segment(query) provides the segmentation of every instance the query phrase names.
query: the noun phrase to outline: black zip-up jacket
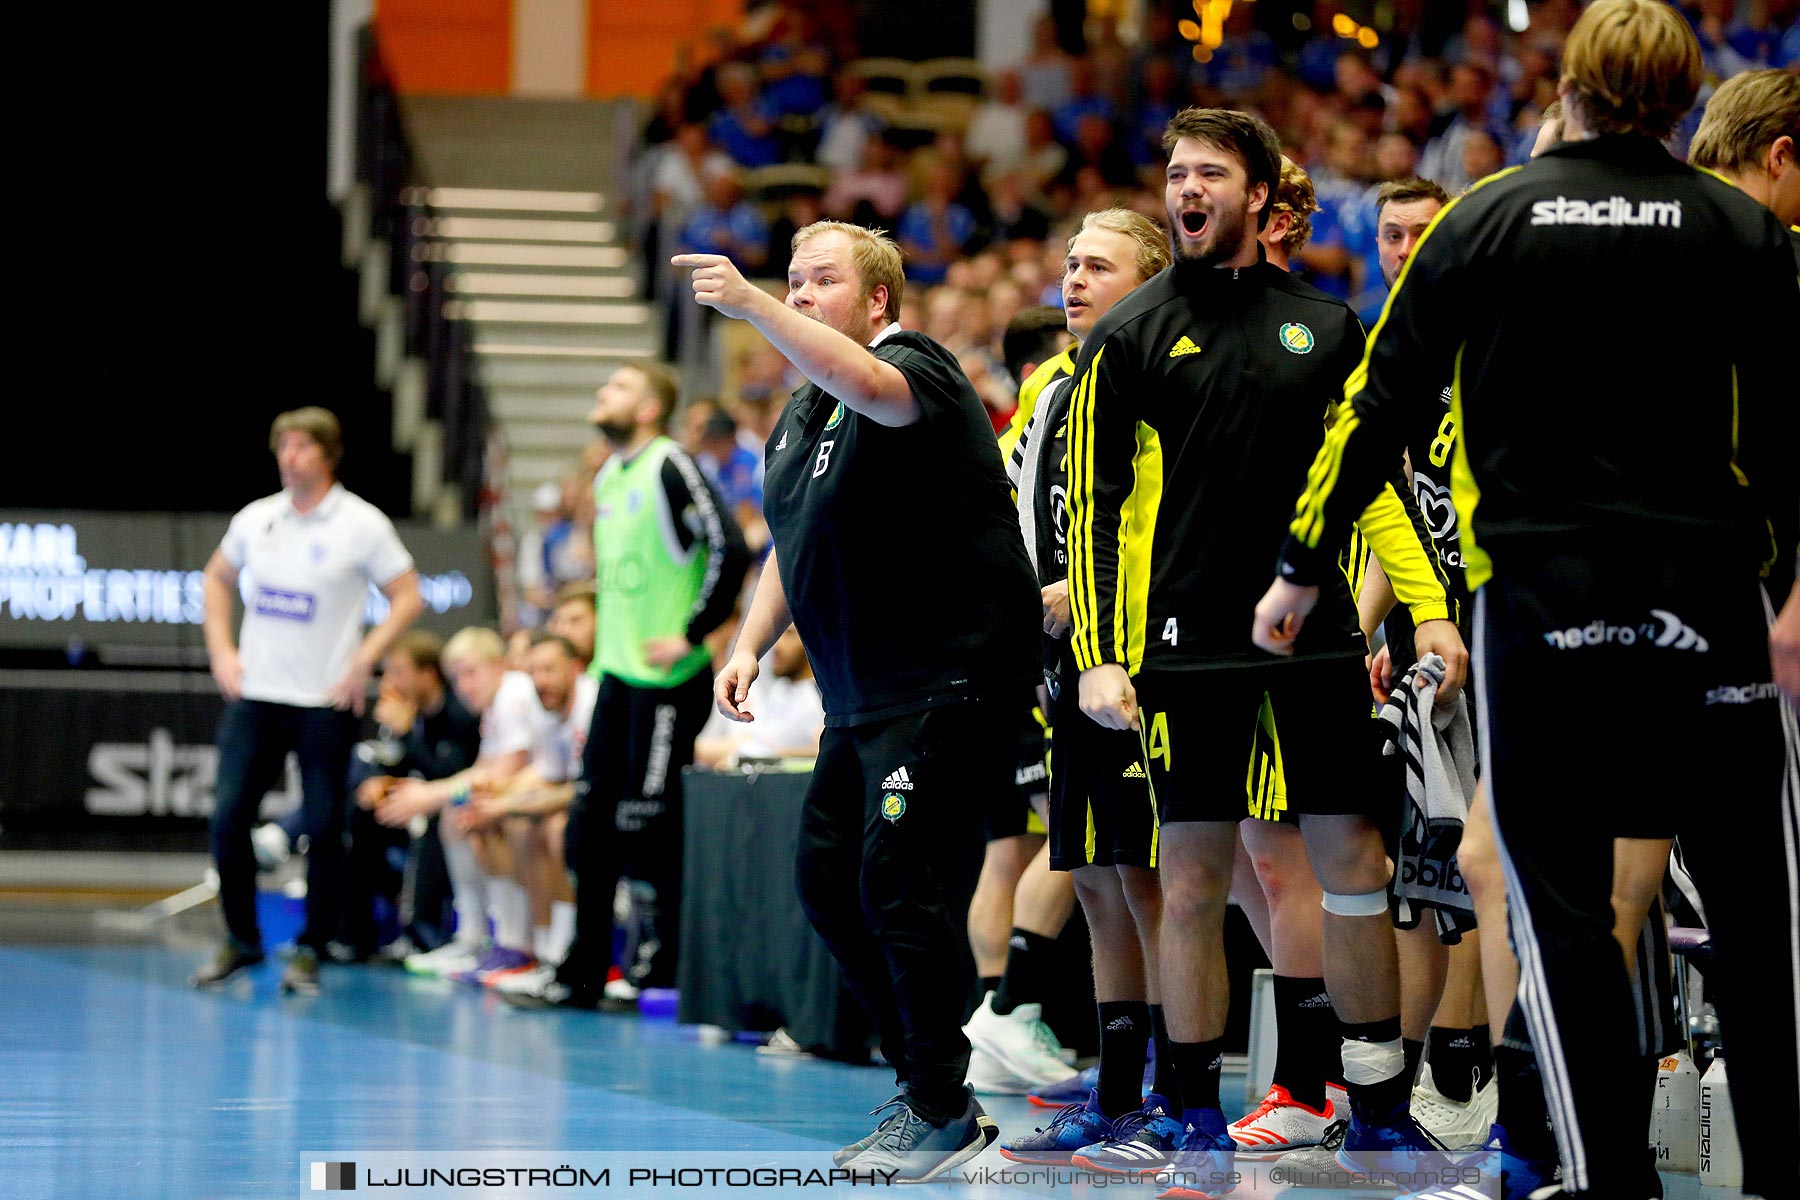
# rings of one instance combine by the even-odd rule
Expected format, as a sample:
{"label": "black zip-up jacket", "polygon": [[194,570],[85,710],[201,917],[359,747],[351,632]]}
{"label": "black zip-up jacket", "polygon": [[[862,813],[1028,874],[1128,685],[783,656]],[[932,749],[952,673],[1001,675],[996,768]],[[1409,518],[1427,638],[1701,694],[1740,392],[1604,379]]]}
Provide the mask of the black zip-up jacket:
{"label": "black zip-up jacket", "polygon": [[1351,516],[1384,478],[1393,455],[1449,377],[1458,432],[1451,475],[1470,587],[1510,577],[1530,578],[1547,557],[1564,554],[1629,561],[1653,554],[1722,576],[1786,575],[1792,568],[1800,516],[1800,378],[1794,348],[1800,333],[1800,288],[1785,232],[1770,212],[1715,176],[1679,163],[1648,137],[1607,136],[1558,146],[1529,164],[1491,177],[1441,211],[1407,262],[1302,495],[1278,564],[1281,575],[1301,584],[1324,582]]}
{"label": "black zip-up jacket", "polygon": [[[1242,269],[1175,264],[1125,297],[1096,326],[1079,353],[1069,427],[1069,545],[1074,657],[1080,670],[1115,661],[1132,673],[1271,662],[1251,641],[1247,615],[1267,584],[1270,546],[1278,543],[1289,514],[1285,493],[1302,487],[1343,379],[1361,358],[1364,336],[1346,304],[1263,262]],[[1442,565],[1405,484],[1398,445],[1388,457],[1388,484],[1357,521],[1416,621],[1449,617]],[[1366,654],[1347,580],[1335,571],[1318,619],[1306,625],[1298,651],[1302,656]]]}

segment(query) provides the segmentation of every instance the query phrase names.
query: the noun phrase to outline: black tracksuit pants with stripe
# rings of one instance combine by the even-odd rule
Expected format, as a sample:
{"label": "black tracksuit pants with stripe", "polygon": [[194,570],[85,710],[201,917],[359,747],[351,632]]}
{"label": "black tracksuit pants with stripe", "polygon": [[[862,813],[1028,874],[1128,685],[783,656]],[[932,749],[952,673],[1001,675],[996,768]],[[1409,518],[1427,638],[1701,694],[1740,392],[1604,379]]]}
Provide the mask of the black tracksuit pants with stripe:
{"label": "black tracksuit pants with stripe", "polygon": [[976,984],[966,919],[985,852],[985,815],[997,794],[1012,795],[1018,707],[963,701],[876,723],[827,728],[803,808],[795,874],[802,907],[841,969],[845,983],[878,1029],[883,1055],[896,1070],[897,1080],[932,1118],[958,1117],[963,1110],[970,1045],[962,1031],[967,1002]]}
{"label": "black tracksuit pants with stripe", "polygon": [[1532,564],[1530,582],[1497,574],[1478,597],[1475,675],[1482,685],[1487,782],[1508,886],[1511,931],[1520,966],[1520,1002],[1537,1052],[1567,1188],[1602,1195],[1645,1195],[1647,1114],[1632,1094],[1641,1053],[1634,990],[1612,931],[1612,838],[1677,836],[1707,909],[1748,1192],[1800,1196],[1792,1140],[1800,1122],[1800,828],[1794,713],[1772,686],[1766,627],[1773,614],[1756,579],[1733,578],[1682,555],[1644,556],[1608,561],[1570,555]]}

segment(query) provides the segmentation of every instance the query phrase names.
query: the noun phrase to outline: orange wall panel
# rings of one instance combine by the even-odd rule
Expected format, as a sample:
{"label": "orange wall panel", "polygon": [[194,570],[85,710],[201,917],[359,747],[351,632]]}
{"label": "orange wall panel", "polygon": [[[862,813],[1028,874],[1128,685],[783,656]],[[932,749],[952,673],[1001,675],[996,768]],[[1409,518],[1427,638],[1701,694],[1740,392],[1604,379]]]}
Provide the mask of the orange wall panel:
{"label": "orange wall panel", "polygon": [[512,0],[377,0],[375,22],[379,43],[402,94],[506,94],[512,86]]}
{"label": "orange wall panel", "polygon": [[668,33],[613,30],[590,43],[587,91],[590,97],[605,98],[625,96],[652,97],[672,72],[677,39]]}
{"label": "orange wall panel", "polygon": [[718,25],[734,26],[742,19],[743,0],[589,0],[588,94],[598,98],[629,95],[650,98],[673,71],[677,48],[686,43],[700,44],[709,30]]}

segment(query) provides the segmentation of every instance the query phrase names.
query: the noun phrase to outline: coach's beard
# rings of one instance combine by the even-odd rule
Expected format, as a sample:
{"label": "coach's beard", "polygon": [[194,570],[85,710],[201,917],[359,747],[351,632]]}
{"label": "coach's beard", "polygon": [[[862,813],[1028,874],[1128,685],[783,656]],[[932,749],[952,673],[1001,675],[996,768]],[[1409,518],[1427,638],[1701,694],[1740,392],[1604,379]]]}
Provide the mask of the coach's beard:
{"label": "coach's beard", "polygon": [[876,329],[865,320],[852,327],[839,327],[830,322],[817,307],[798,309],[803,316],[833,329],[861,345],[867,346],[874,336]]}

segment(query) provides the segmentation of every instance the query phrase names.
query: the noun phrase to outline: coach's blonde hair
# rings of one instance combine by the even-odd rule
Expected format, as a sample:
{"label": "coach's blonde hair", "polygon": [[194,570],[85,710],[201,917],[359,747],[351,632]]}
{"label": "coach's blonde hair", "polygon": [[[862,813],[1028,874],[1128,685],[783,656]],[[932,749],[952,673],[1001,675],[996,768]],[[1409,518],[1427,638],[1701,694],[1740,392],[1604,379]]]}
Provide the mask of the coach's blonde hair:
{"label": "coach's blonde hair", "polygon": [[1724,82],[1709,101],[1689,151],[1689,163],[1712,170],[1735,173],[1761,166],[1773,143],[1783,135],[1800,144],[1800,76],[1773,68],[1742,73]]}
{"label": "coach's blonde hair", "polygon": [[822,220],[800,229],[793,235],[790,252],[797,253],[809,239],[824,233],[841,233],[851,240],[852,260],[862,285],[864,298],[870,296],[877,285],[887,288],[887,300],[883,315],[886,321],[898,319],[905,282],[902,255],[899,246],[885,231],[839,221]]}
{"label": "coach's blonde hair", "polygon": [[1702,49],[1686,19],[1673,5],[1657,0],[1599,0],[1580,16],[1564,46],[1562,79],[1568,104],[1576,109],[1588,134],[1637,133],[1663,139],[1670,135],[1694,103],[1703,79]]}
{"label": "coach's blonde hair", "polygon": [[1122,208],[1112,208],[1086,213],[1076,234],[1070,237],[1067,249],[1072,250],[1076,237],[1090,229],[1097,229],[1118,233],[1131,239],[1135,246],[1135,268],[1141,284],[1170,265],[1172,260],[1167,231],[1153,220],[1135,211]]}
{"label": "coach's blonde hair", "polygon": [[441,661],[447,668],[463,662],[476,661],[503,662],[506,655],[506,646],[499,634],[493,630],[485,627],[471,626],[458,631],[444,646],[440,656]]}

